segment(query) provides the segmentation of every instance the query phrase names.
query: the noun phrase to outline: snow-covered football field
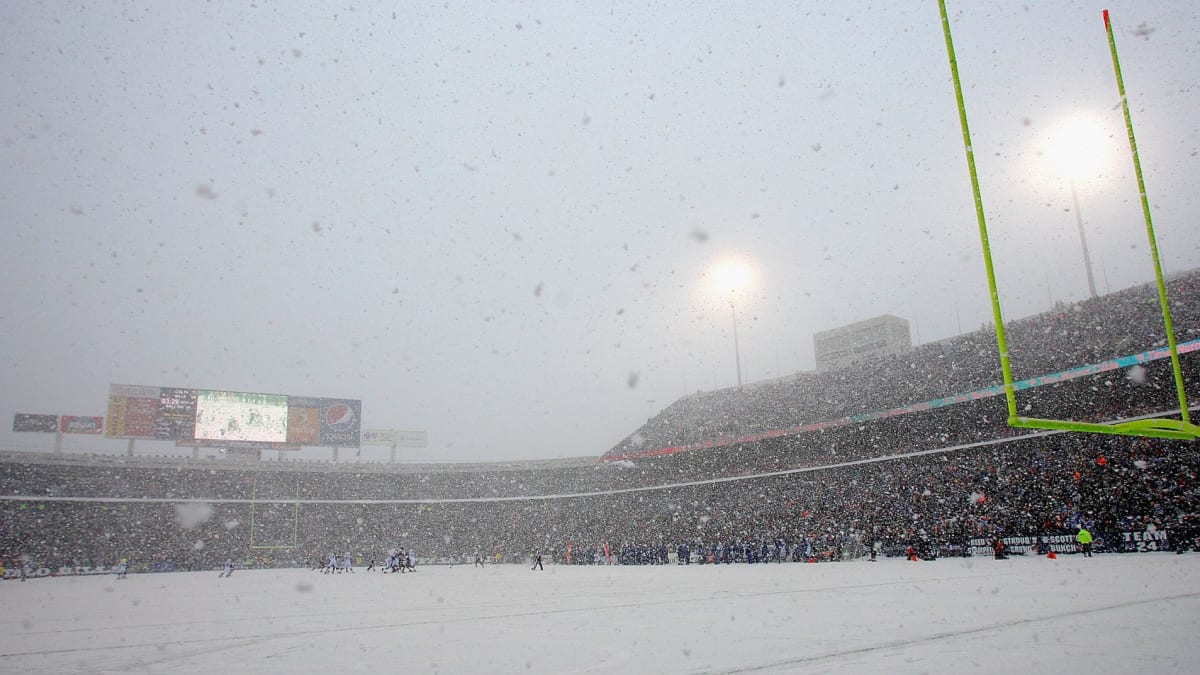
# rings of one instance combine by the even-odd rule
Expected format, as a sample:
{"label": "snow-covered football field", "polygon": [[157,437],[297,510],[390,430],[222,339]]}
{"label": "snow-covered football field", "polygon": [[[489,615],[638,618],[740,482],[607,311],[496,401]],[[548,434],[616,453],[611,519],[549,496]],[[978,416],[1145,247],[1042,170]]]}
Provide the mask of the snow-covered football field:
{"label": "snow-covered football field", "polygon": [[1083,557],[988,559],[708,566],[550,567],[538,572],[522,565],[425,567],[413,574],[354,573],[329,576],[306,570],[237,571],[230,579],[218,579],[218,572],[48,578],[0,583],[0,672],[13,673],[501,673],[820,673],[1193,673],[1200,670],[1200,554],[1150,553]]}

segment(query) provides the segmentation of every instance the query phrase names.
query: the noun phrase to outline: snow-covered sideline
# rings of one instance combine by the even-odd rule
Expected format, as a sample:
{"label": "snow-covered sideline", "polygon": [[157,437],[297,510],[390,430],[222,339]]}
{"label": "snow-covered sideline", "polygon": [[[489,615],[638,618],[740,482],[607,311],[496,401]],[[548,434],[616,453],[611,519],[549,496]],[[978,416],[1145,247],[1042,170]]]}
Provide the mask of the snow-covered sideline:
{"label": "snow-covered sideline", "polygon": [[5,610],[0,638],[0,671],[27,673],[117,672],[122,673],[710,673],[733,672],[792,673],[1066,673],[1195,672],[1200,652],[1200,554],[1147,554],[1016,558],[1000,561],[985,558],[804,564],[632,567],[549,567],[539,572],[522,565],[426,567],[411,575],[358,571],[334,576],[306,570],[236,571],[229,580],[212,573],[139,574],[120,581],[110,576],[48,578],[0,583]]}

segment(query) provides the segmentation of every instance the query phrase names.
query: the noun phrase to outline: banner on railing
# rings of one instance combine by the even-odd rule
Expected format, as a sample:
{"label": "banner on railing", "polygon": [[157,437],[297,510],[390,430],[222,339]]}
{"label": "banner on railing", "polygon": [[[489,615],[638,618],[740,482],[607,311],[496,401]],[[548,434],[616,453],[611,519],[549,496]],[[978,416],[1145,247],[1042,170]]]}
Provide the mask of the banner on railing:
{"label": "banner on railing", "polygon": [[[1101,533],[1092,533],[1098,537],[1094,549],[1099,552],[1140,552],[1171,551],[1169,530],[1121,531],[1116,541],[1107,541]],[[1069,534],[1039,536],[1013,536],[1000,538],[1008,555],[1022,555],[1026,554],[1039,555],[1053,551],[1057,553],[1074,553],[1079,549],[1075,535]],[[971,556],[994,556],[993,538],[972,538],[969,543]]]}

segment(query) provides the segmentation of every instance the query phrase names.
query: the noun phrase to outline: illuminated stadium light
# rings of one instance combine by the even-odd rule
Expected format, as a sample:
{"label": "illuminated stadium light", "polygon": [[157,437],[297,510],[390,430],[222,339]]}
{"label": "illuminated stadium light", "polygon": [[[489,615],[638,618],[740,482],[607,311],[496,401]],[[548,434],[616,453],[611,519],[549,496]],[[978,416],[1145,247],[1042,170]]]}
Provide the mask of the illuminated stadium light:
{"label": "illuminated stadium light", "polygon": [[747,261],[739,258],[728,258],[718,262],[710,268],[708,276],[713,290],[720,300],[729,302],[732,319],[737,385],[741,389],[743,382],[737,324],[736,298],[738,294],[747,290],[752,286],[754,277],[753,268]]}

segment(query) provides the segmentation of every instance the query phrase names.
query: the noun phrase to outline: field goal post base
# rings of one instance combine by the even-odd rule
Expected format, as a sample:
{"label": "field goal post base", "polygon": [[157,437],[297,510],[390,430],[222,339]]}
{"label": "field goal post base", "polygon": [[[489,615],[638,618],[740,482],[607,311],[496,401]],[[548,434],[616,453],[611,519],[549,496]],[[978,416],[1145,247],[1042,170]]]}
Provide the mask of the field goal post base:
{"label": "field goal post base", "polygon": [[1010,427],[1093,433],[1192,441],[1200,438],[1200,426],[1191,423],[1173,419],[1153,418],[1110,424],[1071,421],[1022,417],[1009,417],[1008,422]]}

